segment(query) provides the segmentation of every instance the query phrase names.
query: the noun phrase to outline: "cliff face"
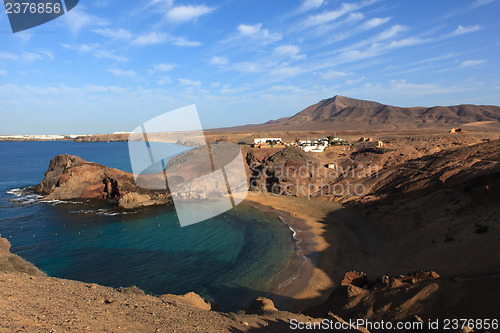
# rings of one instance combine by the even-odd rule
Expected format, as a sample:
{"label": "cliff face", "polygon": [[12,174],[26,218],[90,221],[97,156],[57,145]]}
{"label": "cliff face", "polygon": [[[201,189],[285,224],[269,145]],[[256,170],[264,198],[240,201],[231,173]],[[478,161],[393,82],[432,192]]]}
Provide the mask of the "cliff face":
{"label": "cliff face", "polygon": [[86,161],[78,157],[70,155],[58,155],[51,160],[48,171],[45,174],[45,178],[40,184],[35,187],[35,192],[45,195],[44,200],[101,199],[108,200],[115,203],[122,208],[131,209],[147,206],[166,204],[171,202],[171,197],[169,192],[164,190],[150,190],[139,187],[136,183],[133,174],[111,168],[106,167],[102,165]]}
{"label": "cliff face", "polygon": [[297,147],[288,147],[271,156],[262,160],[255,155],[259,152],[248,152],[246,158],[252,174],[250,180],[250,189],[256,191],[266,192],[297,197],[307,197],[312,195],[316,188],[320,188],[322,178],[313,172],[321,166],[318,160]]}
{"label": "cliff face", "polygon": [[1,238],[0,234],[0,272],[5,273],[9,273],[18,272],[25,273],[32,276],[41,276],[45,274],[40,271],[32,264],[24,260],[18,256],[9,252],[11,245],[7,239]]}

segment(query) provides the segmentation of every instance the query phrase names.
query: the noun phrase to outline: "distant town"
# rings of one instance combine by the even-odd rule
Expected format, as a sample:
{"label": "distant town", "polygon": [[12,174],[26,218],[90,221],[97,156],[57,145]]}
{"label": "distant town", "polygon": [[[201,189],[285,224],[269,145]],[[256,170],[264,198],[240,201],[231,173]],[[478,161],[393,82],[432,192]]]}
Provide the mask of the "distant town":
{"label": "distant town", "polygon": [[[325,151],[327,147],[334,146],[351,146],[350,142],[338,137],[330,136],[324,138],[320,138],[312,140],[301,140],[298,138],[291,142],[284,142],[282,138],[258,138],[254,139],[254,143],[251,145],[255,148],[276,148],[290,146],[297,146],[306,152],[312,152],[317,153]],[[373,142],[373,138],[365,138],[363,137],[358,140],[358,142]],[[376,148],[382,148],[384,145],[382,141],[374,142]]]}
{"label": "distant town", "polygon": [[[39,134],[35,135],[0,135],[0,141],[47,141],[70,140],[74,140],[78,138],[83,138],[92,136],[95,134],[78,134],[58,135]],[[114,132],[113,135],[122,134],[129,134],[129,132]]]}
{"label": "distant town", "polygon": [[0,141],[44,141],[65,140],[72,140],[80,136],[81,135],[0,135]]}

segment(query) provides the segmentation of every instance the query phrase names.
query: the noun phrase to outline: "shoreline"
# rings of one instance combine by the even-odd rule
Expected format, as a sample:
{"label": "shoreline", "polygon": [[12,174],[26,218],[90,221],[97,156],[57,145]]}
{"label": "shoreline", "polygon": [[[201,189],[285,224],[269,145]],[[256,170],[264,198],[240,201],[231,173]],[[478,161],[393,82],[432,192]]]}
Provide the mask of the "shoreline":
{"label": "shoreline", "polygon": [[292,311],[296,306],[293,297],[305,288],[312,276],[314,268],[317,262],[317,245],[313,240],[315,235],[311,232],[311,228],[304,219],[298,218],[289,212],[272,207],[256,201],[252,201],[247,199],[247,203],[254,208],[276,216],[288,227],[292,234],[295,247],[294,252],[290,257],[290,261],[285,269],[278,274],[273,279],[272,288],[267,295],[262,295],[271,299],[277,308],[281,310],[288,310]]}
{"label": "shoreline", "polygon": [[[295,249],[286,268],[273,277],[270,290],[260,296],[270,298],[278,309],[292,312],[303,311],[308,308],[321,304],[328,298],[346,271],[353,269],[365,270],[369,268],[364,265],[355,266],[357,260],[353,260],[353,256],[359,254],[358,259],[366,256],[366,249],[361,248],[362,253],[356,248],[360,243],[364,245],[363,235],[357,230],[353,233],[353,228],[347,226],[352,214],[343,217],[337,214],[333,217],[329,216],[333,213],[346,210],[337,202],[314,199],[300,198],[250,192],[244,201],[254,209],[258,209],[279,218],[290,230],[290,236],[294,238]],[[372,237],[370,230],[361,233]],[[355,227],[367,227],[366,222]],[[353,223],[359,223],[358,219],[354,219]],[[348,252],[350,256],[344,256],[344,252]]]}
{"label": "shoreline", "polygon": [[[250,192],[245,201],[281,218],[292,225],[297,234],[303,254],[307,259],[303,264],[298,277],[293,279],[290,283],[275,287],[268,296],[273,300],[278,309],[292,312],[303,311],[309,308],[317,306],[325,302],[341,280],[345,272],[352,270],[364,271],[370,276],[377,276],[383,273],[388,265],[391,255],[385,245],[385,237],[378,228],[374,227],[368,218],[342,206],[334,201],[291,197]],[[290,277],[297,263],[292,263],[275,279],[283,281]]]}
{"label": "shoreline", "polygon": [[[250,192],[245,201],[257,208],[279,217],[295,234],[296,243],[300,251],[295,253],[296,258],[292,258],[286,269],[275,277],[275,286],[268,295],[278,309],[292,312],[300,311],[323,302],[334,288],[334,282],[328,275],[323,272],[323,262],[331,260],[331,253],[323,253],[324,248],[329,245],[322,235],[321,227],[317,216],[311,216],[310,211],[297,206],[298,202],[307,204],[309,200],[302,198],[286,197],[269,194],[256,194]],[[340,205],[331,202],[331,210],[340,209]],[[305,259],[300,261],[299,256]]]}

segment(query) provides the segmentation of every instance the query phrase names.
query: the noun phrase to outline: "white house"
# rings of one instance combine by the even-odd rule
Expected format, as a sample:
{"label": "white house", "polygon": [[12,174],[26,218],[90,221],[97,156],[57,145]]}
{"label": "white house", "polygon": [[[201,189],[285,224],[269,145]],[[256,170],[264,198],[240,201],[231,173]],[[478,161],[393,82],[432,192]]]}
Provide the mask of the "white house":
{"label": "white house", "polygon": [[259,144],[263,144],[269,142],[282,143],[282,138],[256,138],[258,139],[254,139],[254,144],[258,145]]}

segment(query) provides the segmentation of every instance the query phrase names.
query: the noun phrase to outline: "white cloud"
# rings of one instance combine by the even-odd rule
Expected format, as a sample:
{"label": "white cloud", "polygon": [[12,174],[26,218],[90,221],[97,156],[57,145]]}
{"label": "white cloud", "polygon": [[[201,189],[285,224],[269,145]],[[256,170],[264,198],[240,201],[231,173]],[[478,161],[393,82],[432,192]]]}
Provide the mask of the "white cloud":
{"label": "white cloud", "polygon": [[469,27],[465,27],[461,25],[459,25],[455,31],[447,35],[447,36],[452,37],[450,36],[455,36],[464,34],[481,30],[481,27],[478,25],[471,26]]}
{"label": "white cloud", "polygon": [[233,67],[236,70],[245,73],[259,73],[268,70],[268,67],[260,63],[247,61],[246,61],[235,64]]}
{"label": "white cloud", "polygon": [[178,81],[183,85],[194,86],[198,88],[202,85],[201,81],[196,81],[185,78],[179,78]]}
{"label": "white cloud", "polygon": [[214,55],[211,59],[210,63],[213,65],[217,65],[222,66],[228,64],[229,60],[225,57],[215,56]]}
{"label": "white cloud", "polygon": [[[344,20],[338,21],[333,22],[328,24],[325,24],[315,27],[314,31],[318,36],[321,35],[328,34],[328,37],[332,35],[331,31],[341,31],[342,28],[350,27],[355,23],[362,20],[365,16],[362,13],[356,12],[349,14]],[[344,39],[337,36],[346,36],[348,37],[352,35],[352,29],[348,29],[346,32],[340,33],[333,39],[335,40]]]}
{"label": "white cloud", "polygon": [[486,63],[486,60],[465,60],[467,61],[463,61],[460,66],[462,68],[474,66],[480,65]]}
{"label": "white cloud", "polygon": [[127,62],[129,59],[123,56],[116,55],[116,54],[111,51],[105,50],[96,50],[93,54],[96,58],[103,59],[101,58],[114,60],[120,62]]}
{"label": "white cloud", "polygon": [[261,27],[262,27],[262,23],[257,23],[259,24],[251,25],[241,24],[238,26],[238,30],[241,35],[253,35],[260,31]]}
{"label": "white cloud", "polygon": [[350,79],[345,81],[344,85],[352,85],[363,81],[367,78],[365,76],[361,76],[363,77],[360,77],[356,79]]}
{"label": "white cloud", "polygon": [[154,69],[157,71],[162,72],[166,72],[171,70],[177,66],[174,64],[167,64],[161,63],[163,64],[158,64],[154,66]]}
{"label": "white cloud", "polygon": [[102,29],[97,29],[91,30],[94,32],[102,36],[114,39],[127,39],[127,40],[132,38],[132,33],[129,31],[125,29],[121,28],[116,29],[110,28],[100,28]]}
{"label": "white cloud", "polygon": [[0,60],[9,60],[27,62],[32,62],[38,60],[42,60],[46,58],[53,60],[54,58],[51,52],[44,50],[36,52],[25,52],[20,55],[8,52],[0,52]]}
{"label": "white cloud", "polygon": [[361,3],[344,3],[336,10],[328,11],[318,14],[309,16],[304,23],[304,26],[307,27],[316,26],[328,23],[336,20],[341,17],[354,11],[360,9],[373,3],[378,0],[368,0]]}
{"label": "white cloud", "polygon": [[262,23],[257,23],[259,24],[252,25],[240,24],[238,27],[239,37],[250,38],[261,42],[262,43],[270,43],[278,41],[282,39],[282,35],[277,33],[273,33],[266,29],[262,29]]}
{"label": "white cloud", "polygon": [[350,50],[363,47],[372,44],[380,42],[387,40],[396,36],[401,32],[407,30],[407,27],[400,25],[394,25],[389,28],[374,36],[353,44],[342,49],[341,51],[345,52],[346,50]]}
{"label": "white cloud", "polygon": [[[387,46],[388,49],[392,49],[417,45],[422,44],[426,42],[426,40],[415,37],[411,37],[407,38],[403,38],[405,39],[391,41]],[[382,49],[384,48],[382,45]]]}
{"label": "white cloud", "polygon": [[107,71],[115,75],[115,76],[119,76],[134,77],[136,76],[136,72],[132,70],[111,69],[107,69]]}
{"label": "white cloud", "polygon": [[302,70],[298,67],[281,67],[283,68],[279,68],[272,70],[270,74],[272,78],[287,78],[296,76],[302,73]]}
{"label": "white cloud", "polygon": [[340,9],[334,11],[330,11],[315,15],[308,18],[305,22],[305,26],[312,26],[324,24],[335,20],[348,13],[357,9],[357,7],[355,4],[351,4],[343,3]]}
{"label": "white cloud", "polygon": [[493,0],[476,0],[471,4],[470,9],[474,9],[481,6],[487,5],[495,1]]}
{"label": "white cloud", "polygon": [[174,7],[168,11],[166,19],[175,23],[181,23],[190,21],[195,20],[199,17],[210,13],[216,9],[215,7],[211,7],[204,5],[199,5],[195,6],[191,5]]}
{"label": "white cloud", "polygon": [[[373,18],[366,21],[360,24],[353,25],[352,27],[345,31],[332,36],[330,38],[326,36],[326,40],[325,45],[344,40],[351,37],[355,35],[375,28],[386,23],[392,18],[387,17],[385,18]],[[346,20],[339,21],[329,24],[322,25],[316,29],[317,33],[322,35],[328,32],[328,36],[331,36],[330,30],[336,30],[340,28],[354,23],[363,19],[364,15],[360,13],[350,13]]]}
{"label": "white cloud", "polygon": [[109,59],[121,62],[126,62],[129,60],[126,57],[117,55],[113,52],[108,50],[104,50],[100,49],[100,44],[96,43],[90,44],[78,44],[74,45],[61,43],[63,44],[60,45],[67,49],[71,50],[75,50],[79,52],[86,53],[91,53],[95,57],[101,59]]}
{"label": "white cloud", "polygon": [[117,29],[107,28],[100,29],[96,29],[92,30],[94,32],[105,37],[116,39],[128,40],[132,42],[132,44],[140,46],[144,46],[160,44],[166,42],[170,42],[174,45],[179,46],[196,47],[201,45],[201,43],[197,41],[192,41],[188,40],[183,37],[173,37],[168,34],[163,32],[155,31],[134,36],[130,31],[122,28]]}
{"label": "white cloud", "polygon": [[279,46],[274,49],[275,53],[279,55],[292,56],[297,55],[300,51],[300,47],[299,47],[296,45],[282,45],[280,46]]}
{"label": "white cloud", "polygon": [[142,46],[153,45],[159,44],[164,42],[167,41],[168,37],[169,36],[165,33],[159,32],[153,32],[142,35],[141,35],[134,39],[133,42],[134,44]]}
{"label": "white cloud", "polygon": [[95,2],[95,6],[101,8],[105,7],[109,5],[109,2],[105,0],[100,0]]}
{"label": "white cloud", "polygon": [[2,69],[0,69],[0,75],[7,75],[7,71]]}
{"label": "white cloud", "polygon": [[67,49],[71,50],[75,50],[81,52],[87,53],[92,51],[99,47],[99,44],[96,43],[92,44],[79,44],[75,45],[62,43],[61,46],[62,46]]}
{"label": "white cloud", "polygon": [[12,35],[13,38],[15,39],[19,39],[22,43],[26,43],[29,41],[30,41],[34,34],[34,31],[30,29],[31,30],[26,30],[18,32]]}
{"label": "white cloud", "polygon": [[64,17],[66,23],[73,34],[77,34],[81,29],[87,26],[104,26],[108,24],[106,20],[86,13],[84,6],[80,5],[75,8],[66,14]]}
{"label": "white cloud", "polygon": [[407,27],[400,25],[397,24],[392,26],[388,29],[375,36],[372,41],[381,41],[386,40],[395,36],[401,32],[407,30]]}
{"label": "white cloud", "polygon": [[440,20],[446,20],[451,17],[454,16],[463,14],[476,9],[476,8],[484,6],[492,3],[496,0],[476,0],[472,2],[470,1],[469,0],[469,4],[461,7],[461,8],[454,10],[446,15],[442,16]]}
{"label": "white cloud", "polygon": [[30,52],[25,52],[23,55],[23,60],[29,62],[36,61],[34,60],[39,60],[43,59],[42,55],[38,53]]}
{"label": "white cloud", "polygon": [[369,30],[377,27],[384,24],[390,20],[392,18],[388,17],[385,17],[387,18],[373,18],[363,23],[360,27],[361,30]]}
{"label": "white cloud", "polygon": [[0,59],[5,60],[18,60],[19,58],[19,56],[15,54],[8,52],[0,52]]}
{"label": "white cloud", "polygon": [[38,52],[44,55],[51,60],[54,60],[54,56],[53,53],[47,50],[42,50],[38,51]]}
{"label": "white cloud", "polygon": [[362,60],[365,59],[370,58],[384,54],[392,50],[400,48],[413,46],[425,43],[430,40],[426,40],[414,37],[397,40],[393,40],[389,42],[383,43],[374,43],[364,50],[348,50],[341,53],[335,60],[338,63],[343,63]]}
{"label": "white cloud", "polygon": [[166,6],[167,7],[171,7],[173,5],[174,1],[175,0],[151,0],[148,4],[147,6],[153,6],[151,5],[161,4]]}
{"label": "white cloud", "polygon": [[[370,99],[379,100],[384,97],[390,98],[399,98],[403,100],[410,100],[416,97],[419,101],[423,96],[434,95],[455,94],[463,92],[476,90],[481,88],[482,86],[468,83],[459,85],[440,85],[433,83],[429,83],[417,84],[409,82],[405,80],[391,80],[388,82],[369,82],[359,87],[356,87],[351,90],[346,90],[341,92],[342,94],[354,96],[366,96],[365,99]],[[453,103],[457,104],[455,98]],[[397,103],[390,103],[393,105],[397,105]],[[452,104],[450,103],[442,103],[445,104]]]}
{"label": "white cloud", "polygon": [[333,79],[345,77],[354,74],[349,72],[336,71],[330,70],[326,72],[320,75],[324,79],[330,80],[328,79]]}
{"label": "white cloud", "polygon": [[297,60],[305,58],[305,55],[298,54],[300,53],[300,47],[296,45],[282,45],[277,47],[274,50],[275,54],[279,56],[289,57],[295,60]]}
{"label": "white cloud", "polygon": [[298,10],[299,12],[303,12],[319,8],[324,2],[324,0],[304,0]]}
{"label": "white cloud", "polygon": [[172,37],[171,40],[173,45],[179,46],[190,47],[197,47],[201,45],[201,43],[197,41],[191,41],[186,39],[182,37]]}

